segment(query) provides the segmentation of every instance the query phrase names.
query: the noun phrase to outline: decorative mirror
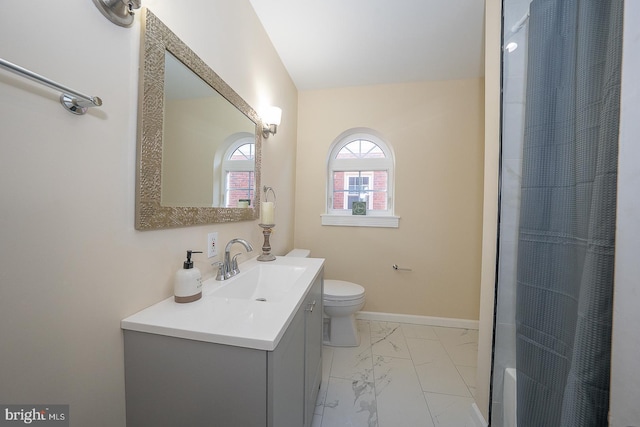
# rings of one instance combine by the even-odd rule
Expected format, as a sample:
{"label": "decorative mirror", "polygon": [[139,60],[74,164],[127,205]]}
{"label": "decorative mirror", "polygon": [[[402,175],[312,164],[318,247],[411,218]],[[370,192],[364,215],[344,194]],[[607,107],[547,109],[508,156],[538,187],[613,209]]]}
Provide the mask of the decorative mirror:
{"label": "decorative mirror", "polygon": [[136,208],[135,227],[140,230],[155,229],[257,219],[259,215],[259,193],[254,190],[260,187],[260,169],[262,134],[262,124],[256,112],[184,43],[147,9],[142,9],[143,39],[141,53],[139,111],[137,153]]}

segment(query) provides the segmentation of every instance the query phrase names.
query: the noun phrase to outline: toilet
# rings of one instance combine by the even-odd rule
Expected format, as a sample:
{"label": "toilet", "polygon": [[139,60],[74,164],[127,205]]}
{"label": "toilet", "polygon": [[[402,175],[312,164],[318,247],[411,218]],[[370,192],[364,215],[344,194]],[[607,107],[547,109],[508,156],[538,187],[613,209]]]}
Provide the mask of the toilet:
{"label": "toilet", "polygon": [[[365,291],[363,287],[359,285],[348,281],[324,279],[323,302],[324,309],[323,334],[323,342],[325,345],[338,347],[354,347],[360,345],[360,339],[355,318],[355,313],[363,307],[365,302]],[[310,251],[305,249],[294,249],[285,256],[306,257],[310,256]]]}

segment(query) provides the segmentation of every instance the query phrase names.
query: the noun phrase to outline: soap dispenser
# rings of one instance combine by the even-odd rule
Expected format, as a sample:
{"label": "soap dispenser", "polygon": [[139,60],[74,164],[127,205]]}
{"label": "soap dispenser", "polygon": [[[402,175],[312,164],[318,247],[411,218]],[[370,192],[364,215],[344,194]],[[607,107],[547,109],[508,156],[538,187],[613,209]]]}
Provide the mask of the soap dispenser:
{"label": "soap dispenser", "polygon": [[175,276],[174,287],[174,300],[178,303],[186,303],[198,300],[202,297],[202,288],[201,273],[199,269],[193,267],[193,262],[191,259],[191,255],[195,253],[203,253],[200,251],[195,251],[187,250],[187,258],[183,264],[183,269],[177,271]]}

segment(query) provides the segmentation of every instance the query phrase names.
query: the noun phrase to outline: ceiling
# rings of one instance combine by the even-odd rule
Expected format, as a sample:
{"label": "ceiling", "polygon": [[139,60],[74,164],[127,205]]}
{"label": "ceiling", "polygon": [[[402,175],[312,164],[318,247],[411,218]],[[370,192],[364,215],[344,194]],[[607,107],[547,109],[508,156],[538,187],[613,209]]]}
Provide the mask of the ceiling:
{"label": "ceiling", "polygon": [[252,5],[296,86],[300,90],[306,90],[430,80],[443,80],[476,78],[484,75],[484,0],[250,0]]}

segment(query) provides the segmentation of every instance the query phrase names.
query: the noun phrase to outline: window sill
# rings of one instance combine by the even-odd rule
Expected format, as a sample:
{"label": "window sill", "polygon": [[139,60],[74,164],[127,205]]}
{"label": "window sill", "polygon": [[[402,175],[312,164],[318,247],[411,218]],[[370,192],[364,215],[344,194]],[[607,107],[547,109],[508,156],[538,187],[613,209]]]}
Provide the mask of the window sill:
{"label": "window sill", "polygon": [[340,215],[322,214],[321,218],[323,226],[341,226],[366,227],[399,228],[399,221],[400,217],[396,216],[378,216],[356,215]]}

